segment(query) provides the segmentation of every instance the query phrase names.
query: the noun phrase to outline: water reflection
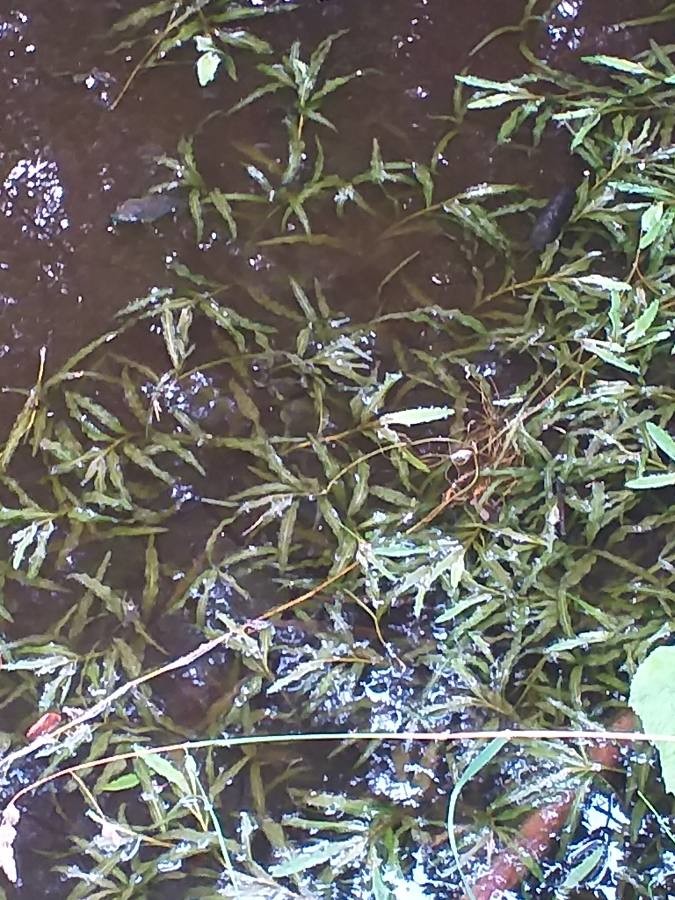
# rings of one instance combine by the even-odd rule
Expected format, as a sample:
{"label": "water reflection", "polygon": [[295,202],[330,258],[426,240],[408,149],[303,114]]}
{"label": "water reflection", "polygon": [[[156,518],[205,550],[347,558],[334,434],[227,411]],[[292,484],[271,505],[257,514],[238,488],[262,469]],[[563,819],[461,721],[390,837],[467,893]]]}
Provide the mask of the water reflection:
{"label": "water reflection", "polygon": [[547,28],[551,48],[555,50],[562,44],[568,49],[573,51],[578,49],[585,33],[585,28],[574,23],[581,13],[583,0],[561,0],[554,9],[551,16],[551,20]]}
{"label": "water reflection", "polygon": [[63,206],[64,191],[61,183],[57,164],[55,160],[42,157],[38,151],[33,159],[22,158],[14,165],[3,182],[0,197],[0,212],[7,218],[17,213],[22,234],[40,240],[52,238],[69,227],[69,222]]}
{"label": "water reflection", "polygon": [[[13,10],[8,13],[8,18],[0,22],[0,40],[13,36],[20,40],[22,39],[24,29],[28,21],[28,16],[17,10]],[[10,50],[8,54],[10,57],[14,55],[14,51]]]}

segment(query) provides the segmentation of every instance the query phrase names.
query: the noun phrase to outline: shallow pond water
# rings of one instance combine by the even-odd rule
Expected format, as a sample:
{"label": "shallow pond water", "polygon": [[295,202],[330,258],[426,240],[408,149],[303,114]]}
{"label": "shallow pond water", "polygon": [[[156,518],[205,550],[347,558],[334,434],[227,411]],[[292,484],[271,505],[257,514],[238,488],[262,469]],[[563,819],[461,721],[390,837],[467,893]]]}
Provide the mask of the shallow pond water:
{"label": "shallow pond water", "polygon": [[[204,88],[196,81],[192,48],[180,49],[124,85],[141,52],[137,44],[113,52],[112,25],[141,4],[131,0],[19,0],[0,15],[0,62],[6,87],[0,163],[0,385],[24,390],[35,382],[43,350],[47,378],[84,345],[115,325],[118,312],[153,289],[181,285],[176,262],[223,290],[238,315],[276,324],[284,354],[295,338],[296,320],[285,321],[255,302],[255,294],[292,299],[289,277],[309,292],[316,278],[332,312],[354,325],[421,306],[472,312],[478,267],[487,289],[498,287],[501,274],[490,251],[476,250],[435,231],[392,232],[400,218],[414,211],[413,197],[368,196],[373,215],[317,209],[312,231],[333,236],[332,242],[278,244],[279,219],[243,215],[236,238],[208,215],[200,243],[188,209],[146,224],[111,223],[114,209],[169,177],[157,157],[175,157],[180,139],[194,134],[198,167],[205,180],[237,193],[251,190],[244,166],[268,164],[277,177],[283,170],[289,105],[280,92],[229,116],[221,115],[261,82],[253,64],[237,54],[238,81],[220,75]],[[298,39],[308,52],[330,34],[349,29],[330,49],[328,74],[360,73],[331,97],[328,115],[336,130],[322,130],[326,170],[358,172],[369,166],[376,137],[384,160],[426,160],[449,129],[455,76],[466,71],[506,81],[525,69],[517,43],[522,37],[547,64],[578,73],[581,56],[600,53],[631,57],[654,40],[672,40],[672,23],[621,29],[616,23],[662,10],[658,0],[568,0],[552,4],[521,30],[507,31],[472,53],[487,34],[522,18],[522,0],[463,4],[440,0],[300,0],[296,7],[246,25],[279,55]],[[344,604],[319,619],[276,616],[274,649],[243,654],[236,640],[157,680],[143,703],[131,694],[115,713],[127,717],[139,742],[218,736],[227,717],[233,733],[266,724],[273,733],[336,730],[393,731],[433,720],[438,729],[478,729],[495,723],[490,713],[461,702],[470,674],[450,663],[431,671],[437,648],[456,641],[449,627],[399,606],[387,622],[387,639],[406,656],[384,653],[369,667],[377,635],[369,615]],[[218,530],[223,505],[196,502],[236,494],[260,471],[234,448],[226,464],[210,468],[208,446],[203,460],[208,476],[172,485],[172,515],[162,519],[149,497],[147,522],[157,525],[162,601],[154,612],[148,582],[148,544],[130,535],[115,536],[114,596],[81,581],[103,605],[88,601],[65,628],[73,598],[57,586],[3,581],[4,641],[48,657],[43,637],[54,627],[63,670],[71,664],[92,703],[142,669],[120,649],[119,670],[106,670],[106,644],[130,633],[144,648],[143,671],[190,652],[213,630],[252,620],[311,585],[312,565],[324,565],[316,518],[301,505],[296,520],[308,548],[306,569],[278,577],[256,553],[255,520],[236,534]],[[357,820],[365,824],[383,802],[401,810],[397,842],[412,829],[414,846],[400,851],[407,873],[398,886],[372,895],[365,884],[336,882],[325,897],[462,897],[462,888],[445,845],[436,846],[459,762],[449,752],[384,743],[328,755],[324,748],[265,747],[249,780],[237,779],[221,807],[243,835],[248,812],[266,824],[248,828],[253,857],[271,860],[280,844],[270,816],[285,813],[289,834],[303,836],[308,822],[293,811],[282,789],[287,778],[290,795],[370,796]],[[438,153],[436,196],[452,196],[483,182],[518,183],[527,197],[545,200],[582,178],[583,165],[553,128],[535,151],[517,141],[497,145],[495,110],[466,121]],[[78,792],[46,788],[32,798],[18,831],[19,880],[7,897],[122,896],[121,881],[73,893],[73,869],[97,831]],[[560,862],[542,862],[543,888],[534,880],[506,896],[549,897],[583,858],[597,854],[589,893],[564,896],[630,897],[630,879],[620,879],[652,837],[644,828],[620,860],[630,825],[606,782],[576,809],[578,825]],[[247,441],[260,424],[228,380],[203,364],[198,347],[191,376],[163,384],[155,399],[166,415],[177,411],[228,439]],[[268,431],[286,437],[314,432],[316,416],[292,363],[269,374],[255,359],[256,373],[248,390]],[[393,320],[381,332],[359,336],[382,368],[400,359],[399,343],[411,352],[452,353],[459,368],[464,347],[435,344],[431,324]],[[123,896],[236,896],[204,886],[200,855],[194,852],[187,883],[170,875],[181,868],[180,857],[162,859],[158,877]],[[18,747],[27,726],[38,717],[35,691],[25,684],[2,689],[4,746]],[[299,664],[311,674],[319,646],[327,661],[359,659],[364,665],[346,677],[317,684],[301,714],[293,674]],[[167,367],[159,326],[153,322],[124,334],[119,353],[156,373]],[[529,361],[483,349],[473,364],[505,394],[530,375]],[[104,580],[106,543],[75,543],[45,578],[83,572]],[[182,598],[213,532],[222,580],[201,585],[187,605]],[[533,263],[526,241],[532,218],[515,214],[508,225],[516,248],[514,270],[526,277]],[[50,482],[29,454],[18,453],[11,474],[42,498]],[[523,760],[511,759],[500,776],[530,800]],[[0,421],[12,423],[26,397],[10,389],[0,394]],[[11,791],[40,776],[38,756],[12,769]],[[414,403],[436,404],[437,385],[420,377],[410,390]],[[270,665],[285,687],[245,704],[270,674]],[[138,798],[131,798],[124,815],[146,827],[150,816]],[[559,762],[542,758],[537,774],[553,790]],[[667,897],[674,867],[666,858],[653,880]],[[293,887],[308,894],[252,893],[240,896],[316,896],[317,885],[298,880]],[[486,784],[467,788],[464,803],[480,812]],[[509,702],[529,684],[526,670],[517,672]],[[114,795],[106,796],[98,813],[117,814]],[[495,329],[503,324],[498,303],[485,320]],[[412,823],[416,814],[436,829],[434,838]],[[260,795],[263,782],[271,786],[267,821]],[[213,335],[202,322],[193,331],[206,346]],[[228,749],[217,759],[221,770],[239,759]],[[81,843],[75,852],[64,835],[65,822]],[[52,705],[68,699],[69,686],[59,685]],[[559,670],[566,679],[574,668],[563,661]],[[229,714],[235,702],[250,718]],[[617,682],[601,685],[616,699]],[[309,462],[303,477],[317,477]]]}
{"label": "shallow pond water", "polygon": [[[38,0],[13,7],[2,26],[3,75],[6,81],[1,233],[3,286],[1,311],[0,378],[4,384],[25,385],[35,370],[37,348],[45,344],[55,367],[133,297],[165,279],[165,258],[174,253],[212,276],[222,275],[248,249],[217,244],[197,255],[190,230],[166,223],[158,235],[151,230],[113,231],[108,222],[117,204],[142,192],[157,180],[153,159],[163,153],[172,154],[180,137],[191,133],[208,114],[236,103],[249,85],[222,79],[202,91],[193,76],[191,56],[138,78],[124,102],[112,114],[108,109],[129,73],[133,52],[110,54],[109,28],[135,5],[121,0],[92,4],[63,0],[45,5]],[[373,134],[411,157],[444,132],[435,117],[448,115],[454,76],[469,64],[469,51],[494,28],[518,21],[522,12],[519,0],[477,3],[468,12],[439,0],[371,3],[358,0],[304,1],[296,11],[259,26],[282,49],[298,38],[310,47],[330,33],[349,27],[349,37],[339,45],[334,68],[349,71],[360,66],[378,70],[363,92],[358,84],[335,98],[335,122],[349,123],[337,146],[343,161],[367,159]],[[645,45],[646,29],[616,32],[611,25],[637,13],[646,15],[660,4],[644,3],[561,3],[536,30],[536,47],[551,64],[570,64],[582,53],[607,51],[628,54]],[[532,160],[508,149],[497,154],[489,121],[479,123],[484,132],[471,131],[449,149],[443,164],[450,191],[483,181],[518,178],[544,197],[575,174],[574,163],[556,150],[554,139]],[[203,149],[205,169],[242,170],[235,144],[277,147],[282,136],[277,111],[251,107],[250,113],[218,125]],[[367,258],[357,260],[358,278],[353,277],[354,261],[328,258],[317,263],[330,279],[343,278],[343,289],[366,319],[370,312],[362,305],[371,285],[390,260],[382,260],[376,273],[367,272]],[[486,77],[508,77],[522,70],[522,59],[507,35],[477,57]],[[449,293],[448,272],[431,272],[428,284],[441,301]],[[243,273],[280,265],[292,270],[296,260],[250,260]],[[439,265],[441,252],[427,266]],[[363,281],[362,265],[371,278]]]}

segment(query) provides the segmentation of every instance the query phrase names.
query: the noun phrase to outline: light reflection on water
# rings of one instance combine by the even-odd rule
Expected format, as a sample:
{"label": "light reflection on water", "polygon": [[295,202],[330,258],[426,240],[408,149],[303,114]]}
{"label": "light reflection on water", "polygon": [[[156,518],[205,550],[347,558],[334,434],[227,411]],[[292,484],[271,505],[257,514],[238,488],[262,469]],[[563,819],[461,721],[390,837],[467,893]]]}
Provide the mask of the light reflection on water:
{"label": "light reflection on water", "polygon": [[555,8],[551,18],[552,20],[547,27],[551,48],[555,49],[562,45],[573,51],[578,49],[585,32],[585,28],[574,25],[574,20],[578,18],[582,9],[582,0],[562,0]]}
{"label": "light reflection on water", "polygon": [[58,166],[55,160],[42,157],[37,153],[33,159],[23,158],[16,163],[4,179],[0,194],[0,212],[7,217],[18,214],[21,221],[20,227],[23,235],[41,240],[49,239],[69,227],[69,222],[63,206],[64,198],[64,190],[60,180]]}

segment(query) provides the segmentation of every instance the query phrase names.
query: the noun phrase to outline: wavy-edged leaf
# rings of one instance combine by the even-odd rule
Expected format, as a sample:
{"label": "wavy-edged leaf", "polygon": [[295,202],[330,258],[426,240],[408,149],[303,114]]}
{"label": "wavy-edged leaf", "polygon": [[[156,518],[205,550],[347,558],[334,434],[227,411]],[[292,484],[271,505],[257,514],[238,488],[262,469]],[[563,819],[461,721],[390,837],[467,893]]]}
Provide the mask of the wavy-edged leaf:
{"label": "wavy-edged leaf", "polygon": [[675,485],[675,472],[669,473],[660,473],[636,477],[627,481],[626,488],[641,490],[661,488]]}
{"label": "wavy-edged leaf", "polygon": [[675,441],[669,433],[659,426],[651,422],[647,422],[646,428],[650,436],[657,446],[675,463]]}
{"label": "wavy-edged leaf", "polygon": [[172,475],[157,466],[151,458],[139,448],[130,442],[125,442],[122,446],[122,450],[125,455],[140,468],[148,472],[158,479],[172,487],[176,480]]}

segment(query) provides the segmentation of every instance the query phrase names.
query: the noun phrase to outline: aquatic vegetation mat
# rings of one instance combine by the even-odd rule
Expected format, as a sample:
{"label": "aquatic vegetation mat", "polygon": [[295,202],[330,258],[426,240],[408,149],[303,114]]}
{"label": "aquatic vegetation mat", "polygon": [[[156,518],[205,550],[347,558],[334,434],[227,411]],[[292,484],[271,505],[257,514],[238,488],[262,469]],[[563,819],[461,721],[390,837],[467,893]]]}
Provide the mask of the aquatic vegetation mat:
{"label": "aquatic vegetation mat", "polygon": [[[377,134],[370,135],[361,166],[347,167],[345,128],[332,104],[343,90],[364,90],[372,72],[335,67],[333,55],[348,36],[339,31],[315,47],[263,48],[273,61],[256,64],[262,83],[225,114],[230,118],[285,95],[279,131],[284,158],[242,146],[242,166],[222,183],[200,168],[199,150],[219,116],[160,161],[172,175],[154,193],[181,192],[196,240],[238,241],[261,252],[303,252],[284,278],[217,281],[173,259],[164,284],[126,305],[106,330],[57,369],[42,351],[33,387],[12,389],[16,416],[5,425],[0,464],[0,518],[5,554],[0,566],[4,817],[0,861],[9,882],[30,878],[21,863],[37,857],[62,880],[66,897],[399,897],[413,879],[430,896],[488,896],[498,886],[489,848],[512,850],[522,897],[592,887],[608,876],[646,897],[671,896],[673,875],[661,863],[672,851],[671,804],[649,744],[621,753],[585,741],[428,740],[430,733],[631,729],[626,715],[631,678],[651,651],[672,641],[673,565],[673,276],[675,47],[655,44],[634,59],[592,54],[575,74],[555,70],[526,51],[528,71],[509,82],[459,75],[452,110],[422,159],[385,160]],[[553,197],[535,197],[523,184],[476,184],[448,193],[442,154],[485,109],[501,111],[495,141],[535,148],[551,130],[579,161],[579,178]],[[152,54],[201,34],[201,81],[221,65],[232,74],[227,48],[205,44],[201,28],[255,13],[246,4],[158,4],[122,24],[134,30],[169,14]],[[367,234],[370,308],[360,311],[311,261],[330,251],[354,261]],[[435,303],[425,289],[425,256],[441,252],[466,274],[464,288]],[[560,864],[545,868],[535,841],[522,842],[544,805],[566,828],[553,852]],[[617,829],[588,827],[590,808],[613,811]],[[254,35],[244,31],[246,49],[263,51]],[[607,858],[618,853],[622,863],[607,876]],[[116,219],[118,229],[151,220]]]}

